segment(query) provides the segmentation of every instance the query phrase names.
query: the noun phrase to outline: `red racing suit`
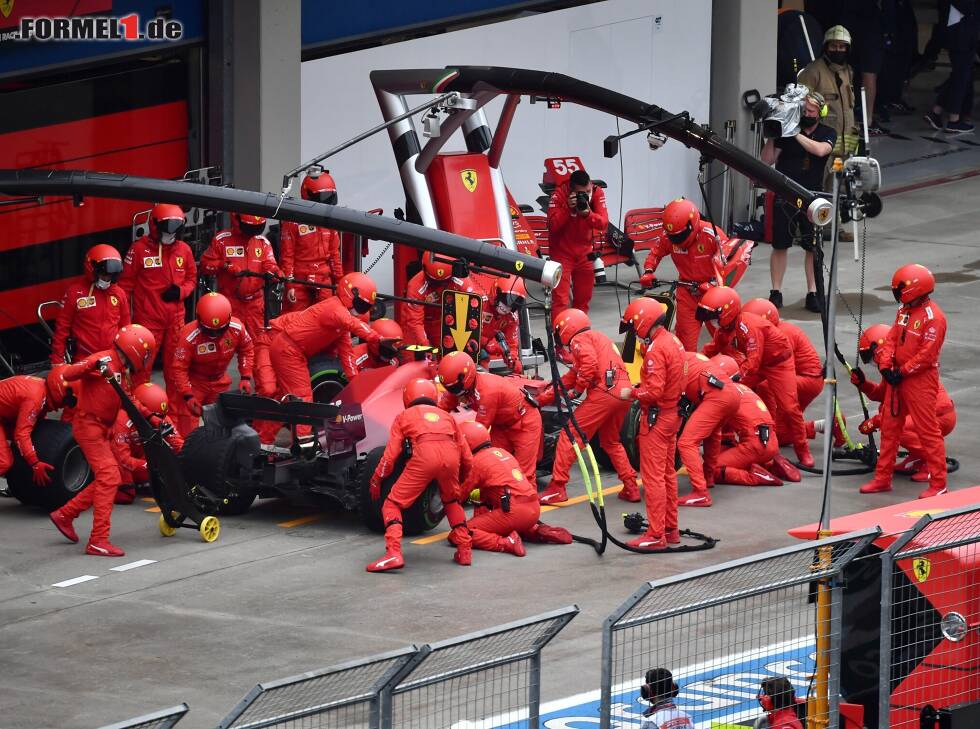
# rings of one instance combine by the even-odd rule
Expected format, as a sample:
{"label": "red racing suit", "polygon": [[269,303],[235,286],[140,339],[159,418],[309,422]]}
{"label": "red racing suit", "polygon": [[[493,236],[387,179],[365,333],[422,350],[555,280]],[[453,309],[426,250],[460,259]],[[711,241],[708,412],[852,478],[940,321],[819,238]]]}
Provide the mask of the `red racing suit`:
{"label": "red racing suit", "polygon": [[117,284],[110,285],[108,289],[103,290],[90,283],[80,280],[68,286],[61,300],[62,305],[56,321],[50,360],[53,365],[65,362],[67,340],[70,336],[74,341],[74,359],[82,359],[95,352],[110,348],[119,329],[131,323],[129,299],[123,289]]}
{"label": "red racing suit", "polygon": [[32,466],[39,461],[31,437],[34,426],[39,418],[43,418],[46,411],[46,385],[44,379],[28,376],[13,376],[0,381],[0,476],[4,475],[12,465],[15,457],[7,439],[14,443],[28,465]]}
{"label": "red racing suit", "polygon": [[796,370],[792,344],[783,332],[763,317],[742,312],[732,329],[717,329],[712,340],[702,350],[705,355],[724,354],[731,356],[740,362],[741,384],[753,389],[762,381],[767,382],[774,404],[785,414],[788,441],[795,446],[808,449],[805,427],[797,394]]}
{"label": "red racing suit", "polygon": [[[636,476],[621,441],[622,426],[633,400],[633,389],[622,359],[611,340],[605,334],[589,328],[572,337],[569,348],[574,363],[562,379],[565,389],[575,393],[587,392],[586,397],[574,411],[576,421],[588,440],[582,444],[577,431],[573,431],[580,448],[584,449],[593,436],[598,434],[601,446],[609,457],[626,490],[635,492]],[[551,486],[564,487],[569,479],[571,465],[575,459],[574,448],[564,428],[556,444]],[[554,388],[548,388],[540,395],[539,404],[552,404],[555,400]]]}
{"label": "red racing suit", "polygon": [[359,373],[369,369],[377,369],[388,366],[398,366],[400,362],[399,358],[383,359],[372,355],[368,346],[365,342],[354,346],[353,351],[354,361]]}
{"label": "red racing suit", "polygon": [[117,491],[121,483],[121,473],[111,446],[111,429],[120,411],[120,399],[113,388],[93,365],[96,360],[103,360],[116,379],[130,390],[131,383],[123,374],[124,368],[115,349],[98,352],[64,370],[63,377],[67,382],[79,381],[78,402],[71,422],[73,434],[94,474],[94,481],[59,510],[71,521],[86,509],[94,507],[93,522],[89,542],[97,544],[107,542],[110,535],[112,510]]}
{"label": "red racing suit", "polygon": [[795,709],[791,707],[781,709],[767,712],[766,716],[768,729],[804,729],[803,725],[799,719]]}
{"label": "red racing suit", "polygon": [[557,186],[553,193],[547,211],[549,238],[549,257],[563,266],[563,273],[560,281],[553,293],[553,317],[557,317],[564,309],[568,308],[571,290],[572,306],[588,313],[594,286],[593,262],[588,258],[595,248],[595,242],[605,236],[608,225],[608,213],[603,189],[593,185],[590,213],[586,216],[574,214],[568,205],[569,185],[567,181]]}
{"label": "red racing suit", "polygon": [[678,338],[660,326],[656,331],[643,359],[636,395],[641,407],[638,442],[641,475],[644,488],[648,522],[647,534],[654,538],[665,538],[666,532],[678,530],[678,494],[674,459],[679,423],[678,404],[685,382],[685,352]]}
{"label": "red racing suit", "polygon": [[[793,349],[797,396],[800,412],[804,413],[806,409],[821,392],[824,385],[822,360],[811,342],[803,330],[793,323],[781,320],[777,327],[787,337]],[[773,397],[767,381],[758,383],[755,389],[770,409],[776,422],[777,434],[781,443],[791,443],[791,428],[787,417]]]}
{"label": "red racing suit", "polygon": [[[488,320],[483,323],[481,330],[481,347],[490,357],[486,359],[480,359],[485,368],[489,358],[502,358],[515,376],[523,373],[523,368],[520,357],[519,320],[517,312],[510,312],[504,315],[494,310]],[[504,355],[504,349],[497,335],[502,333],[509,355]]]}
{"label": "red racing suit", "polygon": [[[162,353],[164,368],[176,342],[176,336],[185,319],[184,299],[192,294],[197,284],[197,268],[191,248],[184,241],[178,240],[171,244],[154,243],[147,235],[134,242],[124,258],[123,269],[118,284],[127,294],[133,306],[132,323],[141,324],[153,333],[158,351]],[[162,294],[174,284],[179,290],[179,299],[175,301],[163,301]]]}
{"label": "red racing suit", "polygon": [[[704,355],[686,351],[687,369],[687,380],[684,394],[694,407],[678,439],[677,448],[693,489],[703,492],[714,484],[714,471],[720,449],[720,440],[717,436],[723,424],[733,417],[739,408],[740,397],[729,378]],[[703,459],[699,449],[703,443]]]}
{"label": "red racing suit", "polygon": [[[956,413],[955,406],[944,386],[940,380],[936,402],[936,415],[940,428],[941,433],[944,438],[956,427]],[[866,380],[859,388],[869,399],[881,403],[878,412],[871,420],[876,428],[880,428],[885,408],[890,401],[891,386],[883,380],[877,383]],[[900,446],[908,451],[911,457],[925,461],[925,453],[921,441],[911,417],[907,416],[900,437]]]}
{"label": "red racing suit", "polygon": [[[716,283],[722,265],[719,250],[719,243],[725,239],[724,233],[707,221],[701,221],[701,228],[695,241],[687,246],[675,246],[663,235],[651,247],[643,266],[645,271],[655,272],[663,258],[670,255],[678,273],[678,279],[707,285]],[[675,332],[687,351],[697,351],[702,322],[696,319],[695,314],[700,296],[706,286],[695,293],[686,286],[679,286],[675,291],[676,303]]]}
{"label": "red racing suit", "polygon": [[[271,322],[273,333],[269,348],[270,358],[281,391],[312,402],[312,392],[308,359],[329,348],[335,349],[348,382],[357,375],[351,336],[355,335],[368,342],[380,342],[380,337],[364,321],[352,314],[337,297],[331,297],[304,310],[282,315]],[[296,432],[302,436],[307,436],[313,431],[310,426],[299,425]]]}
{"label": "red racing suit", "polygon": [[441,309],[442,293],[447,290],[474,293],[486,300],[486,293],[471,277],[459,278],[451,278],[445,281],[433,281],[426,276],[424,271],[419,271],[407,284],[406,297],[428,303],[430,305],[402,303],[398,320],[403,331],[405,344],[429,345],[440,348],[441,328]]}
{"label": "red racing suit", "polygon": [[302,285],[302,281],[331,284],[336,284],[344,275],[340,246],[340,235],[334,230],[285,220],[280,226],[280,257],[283,276],[295,278],[296,282],[288,285],[283,302],[283,313],[303,310],[315,302],[331,297],[332,293],[329,289],[313,288]]}
{"label": "red racing suit", "polygon": [[543,427],[540,411],[528,399],[520,388],[508,379],[497,375],[477,372],[475,386],[468,404],[475,412],[475,420],[490,429],[492,444],[513,454],[524,474],[536,474],[536,466],[543,440]]}
{"label": "red racing suit", "polygon": [[166,376],[168,395],[176,417],[178,432],[188,434],[197,427],[199,419],[188,407],[188,396],[193,396],[201,406],[216,402],[219,393],[226,391],[232,382],[226,371],[233,356],[237,355],[240,378],[253,378],[254,344],[241,321],[233,315],[229,327],[217,340],[206,337],[199,328],[196,320],[184,325],[180,331]]}
{"label": "red racing suit", "polygon": [[944,313],[934,301],[927,298],[916,306],[902,305],[898,310],[895,322],[885,342],[876,353],[876,361],[881,369],[896,368],[903,378],[894,389],[895,397],[889,397],[882,408],[880,453],[874,480],[890,484],[902,432],[908,417],[917,433],[930,477],[930,490],[945,489],[947,476],[945,444],[937,417],[937,406],[939,387],[939,359],[947,328],[947,321]]}
{"label": "red racing suit", "polygon": [[[141,439],[134,424],[126,411],[121,409],[110,431],[111,439],[111,447],[121,472],[121,483],[126,484],[135,484],[145,482],[149,480],[146,458]],[[169,417],[163,421],[174,429],[164,438],[174,452],[179,452],[183,445],[183,439]]]}
{"label": "red racing suit", "polygon": [[727,424],[734,430],[738,438],[737,445],[722,451],[718,457],[714,480],[719,483],[732,483],[746,485],[757,485],[757,474],[747,472],[754,463],[763,466],[773,459],[779,452],[779,442],[775,432],[775,421],[761,397],[752,389],[741,383],[733,383],[735,390],[739,393],[740,401],[737,411]]}
{"label": "red racing suit", "polygon": [[[280,389],[274,368],[271,362],[270,345],[272,338],[272,330],[263,330],[258,336],[253,337],[254,353],[254,374],[256,391],[260,396],[280,400],[285,393]],[[275,442],[276,436],[283,426],[282,422],[274,421],[254,420],[252,426],[258,434],[263,444],[271,444]]]}
{"label": "red racing suit", "polygon": [[452,416],[434,405],[418,404],[408,408],[396,416],[391,426],[388,443],[373,476],[381,481],[393,473],[406,441],[411,444],[411,456],[405,463],[404,469],[385,498],[381,511],[385,530],[385,541],[389,552],[401,552],[402,512],[410,507],[432,482],[436,480],[452,532],[451,536],[455,545],[469,547],[471,542],[464,511],[460,503],[460,485],[469,475],[472,464],[470,449]]}
{"label": "red racing suit", "polygon": [[[460,498],[461,502],[475,489],[479,489],[482,509],[478,509],[468,523],[472,536],[472,547],[488,551],[504,551],[503,544],[505,537],[514,532],[533,541],[538,541],[537,528],[540,512],[536,488],[525,476],[514,456],[504,449],[490,445],[479,449],[473,455],[472,466],[461,490]],[[509,495],[509,511],[504,511],[501,499],[505,493]]]}
{"label": "red racing suit", "polygon": [[233,314],[241,320],[249,334],[254,338],[264,327],[264,286],[263,279],[239,276],[244,271],[281,275],[277,265],[272,247],[267,238],[260,235],[249,238],[234,229],[218,232],[202,256],[200,262],[201,272],[205,275],[215,275],[217,279],[217,290],[230,300]]}

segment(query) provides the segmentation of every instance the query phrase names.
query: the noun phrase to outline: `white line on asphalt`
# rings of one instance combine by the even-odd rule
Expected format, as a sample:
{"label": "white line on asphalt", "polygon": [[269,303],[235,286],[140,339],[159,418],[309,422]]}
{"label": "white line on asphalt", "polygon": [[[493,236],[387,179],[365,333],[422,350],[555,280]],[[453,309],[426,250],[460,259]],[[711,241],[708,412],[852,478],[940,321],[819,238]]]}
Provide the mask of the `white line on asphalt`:
{"label": "white line on asphalt", "polygon": [[148,559],[142,559],[140,560],[111,568],[111,571],[122,572],[126,571],[151,564],[156,563],[156,560]]}
{"label": "white line on asphalt", "polygon": [[98,576],[88,575],[85,575],[52,584],[52,587],[67,587],[92,580],[98,579]]}

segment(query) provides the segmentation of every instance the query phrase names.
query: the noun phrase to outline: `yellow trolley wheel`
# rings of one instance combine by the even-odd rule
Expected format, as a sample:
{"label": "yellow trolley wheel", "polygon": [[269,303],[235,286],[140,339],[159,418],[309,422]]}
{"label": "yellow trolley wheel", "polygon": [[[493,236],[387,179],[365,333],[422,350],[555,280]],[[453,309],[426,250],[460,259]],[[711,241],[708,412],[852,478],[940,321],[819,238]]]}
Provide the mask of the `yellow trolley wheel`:
{"label": "yellow trolley wheel", "polygon": [[161,514],[158,521],[159,530],[162,536],[167,537],[171,537],[175,536],[177,529],[168,524],[163,515]]}
{"label": "yellow trolley wheel", "polygon": [[199,525],[199,532],[203,541],[209,543],[213,542],[218,538],[220,531],[220,523],[217,517],[213,516],[206,516]]}

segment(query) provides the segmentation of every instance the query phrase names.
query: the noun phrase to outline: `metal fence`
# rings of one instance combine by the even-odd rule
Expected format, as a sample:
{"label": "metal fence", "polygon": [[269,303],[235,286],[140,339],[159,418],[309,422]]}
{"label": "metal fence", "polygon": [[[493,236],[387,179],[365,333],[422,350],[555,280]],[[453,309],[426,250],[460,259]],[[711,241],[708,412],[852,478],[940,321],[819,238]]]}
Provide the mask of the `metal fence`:
{"label": "metal fence", "polygon": [[980,701],[980,565],[980,506],[975,505],[931,516],[927,514],[882,553],[878,725],[882,729],[918,729],[923,712],[929,713],[931,707],[945,707]]}
{"label": "metal fence", "polygon": [[[837,537],[800,544],[645,584],[604,622],[602,641],[600,727],[610,729],[613,719],[637,721],[646,705],[639,703],[639,689],[648,668],[663,667],[672,671],[679,690],[676,705],[706,714],[711,725],[732,723],[761,715],[756,698],[763,678],[786,676],[800,698],[812,693],[824,696],[824,703],[809,709],[831,729],[836,729],[841,625],[841,570],[880,534],[876,528]],[[826,638],[818,647],[817,634]]]}
{"label": "metal fence", "polygon": [[419,652],[419,648],[413,646],[402,649],[271,682],[258,684],[220,723],[218,729],[257,729],[261,727],[278,727],[282,729],[326,729],[330,728],[373,729],[381,726],[387,687]]}
{"label": "metal fence", "polygon": [[400,675],[392,691],[392,726],[401,729],[439,729],[502,726],[535,728],[539,726],[541,651],[579,611],[575,605],[486,630],[424,646]]}
{"label": "metal fence", "polygon": [[184,703],[179,705],[147,714],[127,720],[102,727],[102,729],[169,729],[178,723],[189,710],[188,704]]}

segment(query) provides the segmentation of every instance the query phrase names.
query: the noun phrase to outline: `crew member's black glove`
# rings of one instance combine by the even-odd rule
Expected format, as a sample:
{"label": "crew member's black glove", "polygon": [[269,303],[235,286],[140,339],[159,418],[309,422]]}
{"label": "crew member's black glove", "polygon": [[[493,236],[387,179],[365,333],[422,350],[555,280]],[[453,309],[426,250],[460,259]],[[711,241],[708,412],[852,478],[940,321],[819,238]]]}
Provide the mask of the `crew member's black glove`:
{"label": "crew member's black glove", "polygon": [[180,288],[176,284],[172,284],[161,292],[161,297],[164,302],[175,302],[180,300]]}
{"label": "crew member's black glove", "polygon": [[903,378],[899,370],[888,368],[881,370],[881,374],[887,383],[893,386],[899,385]]}
{"label": "crew member's black glove", "polygon": [[851,370],[850,375],[850,380],[855,386],[860,387],[865,383],[866,379],[865,375],[863,371],[860,367],[856,367]]}

